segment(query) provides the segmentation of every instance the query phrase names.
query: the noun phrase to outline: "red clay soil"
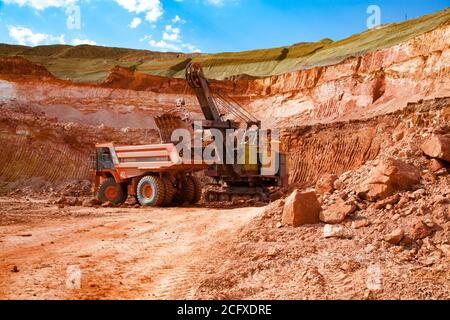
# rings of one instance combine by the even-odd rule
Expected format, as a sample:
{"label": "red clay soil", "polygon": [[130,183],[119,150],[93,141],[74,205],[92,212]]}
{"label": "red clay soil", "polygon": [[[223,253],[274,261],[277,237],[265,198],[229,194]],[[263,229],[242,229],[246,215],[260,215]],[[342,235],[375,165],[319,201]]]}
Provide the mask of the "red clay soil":
{"label": "red clay soil", "polygon": [[[343,201],[354,204],[353,210],[333,226],[346,232],[329,238],[324,236],[324,223],[294,228],[281,224],[284,198],[263,208],[214,209],[201,207],[155,209],[135,208],[132,202],[119,208],[96,207],[91,204],[79,205],[85,198],[68,199],[61,203],[48,193],[38,196],[10,196],[1,198],[0,231],[0,299],[281,299],[434,299],[450,300],[450,186],[449,163],[442,162],[441,168],[435,169],[435,159],[428,158],[419,148],[433,134],[450,135],[450,99],[441,99],[423,102],[388,116],[333,127],[335,131],[375,126],[381,138],[376,155],[365,161],[353,151],[348,154],[354,160],[348,160],[343,156],[353,148],[334,149],[339,155],[336,166],[324,158],[317,158],[325,164],[321,171],[336,173],[338,177],[331,191],[318,195],[324,213]],[[417,168],[420,182],[409,190],[403,190],[384,200],[370,201],[358,197],[358,188],[381,162],[392,157]],[[296,141],[299,148],[319,133],[317,127],[291,129],[291,143]],[[71,287],[73,270],[80,271],[80,287]],[[342,174],[333,171],[346,164],[352,168]],[[310,153],[306,158],[314,169],[315,160]],[[323,133],[333,126],[323,125]],[[319,145],[316,150],[325,150]],[[322,144],[327,146],[325,137]]]}
{"label": "red clay soil", "polygon": [[[231,96],[262,121],[264,126],[282,128],[320,123],[328,123],[358,119],[367,119],[406,107],[408,103],[448,96],[450,91],[450,69],[447,62],[450,55],[450,46],[449,41],[450,25],[444,25],[436,29],[395,46],[363,54],[334,65],[324,66],[258,79],[226,81],[210,81],[214,91]],[[155,116],[169,110],[174,106],[178,97],[185,99],[187,108],[198,117],[200,109],[192,91],[183,80],[146,75],[120,66],[113,69],[103,84],[93,85],[74,84],[68,81],[61,82],[47,81],[33,82],[31,90],[29,77],[24,81],[19,78],[24,76],[21,72],[10,65],[9,59],[3,69],[16,74],[16,78],[3,72],[0,78],[8,80],[0,85],[9,87],[2,99],[20,99],[45,105],[70,105],[82,110],[85,108],[90,111],[100,108],[108,108],[120,113],[131,108],[145,112],[149,116]]]}
{"label": "red clay soil", "polygon": [[126,89],[140,91],[150,91],[160,93],[180,93],[190,91],[189,87],[184,79],[169,78],[149,75],[131,70],[133,69],[117,66],[111,70],[108,76],[100,86],[109,88],[120,89]]}
{"label": "red clay soil", "polygon": [[159,143],[159,136],[155,130],[127,128],[119,129],[102,126],[94,126],[71,122],[67,123],[60,122],[55,118],[49,118],[42,112],[33,110],[29,105],[11,104],[5,105],[0,102],[0,143],[3,147],[0,156],[0,193],[6,194],[25,189],[34,192],[44,192],[62,183],[77,180],[89,180],[92,166],[90,158],[94,151],[94,144],[109,141],[113,141],[118,144],[136,144]]}
{"label": "red clay soil", "polygon": [[[254,208],[227,210],[196,208],[142,209],[128,208],[86,208],[79,206],[62,208],[34,199],[1,198],[0,231],[0,299],[188,299],[193,297],[198,281],[202,276],[207,264],[223,244],[231,241],[236,231],[257,215],[260,209]],[[67,285],[70,273],[74,267],[81,272],[81,288]]]}
{"label": "red clay soil", "polygon": [[8,75],[12,74],[21,75],[30,75],[38,77],[43,77],[52,79],[55,77],[43,66],[35,64],[24,58],[17,56],[11,57],[0,57],[0,75]]}
{"label": "red clay soil", "polygon": [[[416,106],[405,113],[380,118],[378,124],[382,138],[379,155],[358,165],[358,159],[344,161],[355,161],[352,169],[342,173],[331,170],[337,178],[329,191],[317,195],[322,207],[321,220],[328,215],[330,224],[325,229],[325,222],[296,228],[283,224],[282,216],[285,199],[272,203],[257,218],[240,230],[233,243],[228,243],[216,253],[215,261],[208,264],[205,275],[196,292],[195,298],[200,299],[411,299],[449,300],[450,294],[450,163],[427,157],[419,147],[433,135],[450,135],[450,104],[449,99],[437,102],[432,101]],[[417,172],[419,180],[411,189],[397,191],[385,199],[372,201],[362,199],[358,191],[375,169],[387,159],[395,159]],[[323,172],[331,168],[339,168],[342,155],[340,150],[336,148],[336,164],[327,163],[318,152],[317,162],[324,163]],[[346,215],[339,216],[333,213],[342,211],[340,203],[347,204]],[[304,162],[309,161],[311,167],[315,161],[311,154]],[[332,236],[326,234],[326,230],[332,229],[337,230]],[[392,118],[400,122],[392,127]]]}
{"label": "red clay soil", "polygon": [[328,173],[339,174],[356,169],[368,161],[375,159],[384,149],[386,144],[392,141],[392,134],[404,130],[409,130],[408,126],[415,128],[436,129],[440,126],[444,127],[450,123],[450,98],[424,101],[416,104],[410,104],[407,108],[385,115],[380,116],[367,120],[359,120],[330,124],[294,127],[282,130],[281,140],[284,151],[288,156],[290,171],[290,183],[299,187],[306,187],[315,184],[320,176]]}

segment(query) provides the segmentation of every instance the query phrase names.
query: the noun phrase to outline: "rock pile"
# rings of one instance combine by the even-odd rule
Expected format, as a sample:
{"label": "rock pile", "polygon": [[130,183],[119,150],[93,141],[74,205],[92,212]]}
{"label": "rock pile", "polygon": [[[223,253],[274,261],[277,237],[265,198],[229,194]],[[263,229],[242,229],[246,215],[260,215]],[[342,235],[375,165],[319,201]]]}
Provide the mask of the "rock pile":
{"label": "rock pile", "polygon": [[380,199],[384,199],[399,191],[410,190],[415,185],[420,184],[420,171],[414,166],[391,158],[384,161],[372,171],[368,179],[363,182],[358,191],[358,196],[363,199],[371,201],[375,201]]}
{"label": "rock pile", "polygon": [[[277,202],[271,210],[279,212],[273,217],[278,219],[277,226],[292,226],[297,227],[307,224],[316,224],[323,223],[323,237],[339,239],[365,238],[395,246],[401,246],[407,248],[422,248],[424,240],[434,244],[434,249],[446,255],[445,249],[450,243],[450,177],[447,170],[449,165],[447,156],[450,149],[448,135],[426,135],[422,144],[417,142],[417,135],[405,133],[394,139],[395,145],[389,148],[376,159],[368,162],[357,170],[347,172],[339,176],[332,174],[323,175],[317,182],[315,191],[296,190],[285,200],[285,204]],[[400,159],[391,155],[400,149],[410,158]],[[421,146],[419,150],[411,146]]]}

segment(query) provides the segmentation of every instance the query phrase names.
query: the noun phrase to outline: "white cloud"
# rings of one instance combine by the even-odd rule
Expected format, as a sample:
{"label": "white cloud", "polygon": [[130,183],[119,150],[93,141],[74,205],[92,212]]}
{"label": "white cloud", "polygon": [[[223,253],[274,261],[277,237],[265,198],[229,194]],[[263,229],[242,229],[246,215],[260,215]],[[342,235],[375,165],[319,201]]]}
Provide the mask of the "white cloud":
{"label": "white cloud", "polygon": [[156,22],[163,14],[163,8],[162,4],[160,0],[115,0],[118,4],[130,12],[138,14],[145,13],[145,19],[150,22]]}
{"label": "white cloud", "polygon": [[187,43],[181,45],[182,47],[182,48],[186,49],[191,52],[199,53],[202,51],[195,46],[191,44]]}
{"label": "white cloud", "polygon": [[185,20],[181,19],[182,18],[178,15],[177,15],[171,20],[173,24],[179,23],[181,24],[185,24],[186,22]]}
{"label": "white cloud", "polygon": [[218,6],[222,6],[224,4],[224,0],[207,0],[208,3],[212,5]]}
{"label": "white cloud", "polygon": [[163,40],[172,41],[179,41],[180,35],[181,30],[178,28],[174,28],[170,25],[166,25],[165,30],[166,30],[163,34]]}
{"label": "white cloud", "polygon": [[141,42],[143,42],[151,39],[153,37],[150,35],[146,35],[138,40]]}
{"label": "white cloud", "polygon": [[31,29],[23,27],[17,26],[9,26],[8,29],[10,38],[14,39],[18,44],[23,45],[30,45],[35,46],[43,44],[65,44],[64,35],[57,36],[41,33],[34,33]]}
{"label": "white cloud", "polygon": [[[226,2],[230,3],[231,2],[237,2],[240,0],[202,0],[207,4],[208,4],[216,6],[222,6],[226,4]],[[173,1],[181,3],[185,0],[175,0]]]}
{"label": "white cloud", "polygon": [[205,1],[207,4],[219,7],[221,7],[228,4],[238,4],[239,2],[239,0],[205,0]]}
{"label": "white cloud", "polygon": [[150,40],[148,43],[151,47],[156,48],[162,51],[186,52],[201,53],[201,50],[195,46],[191,44],[187,43],[175,43],[163,40],[158,41],[154,40]]}
{"label": "white cloud", "polygon": [[41,10],[45,9],[49,7],[66,7],[74,4],[77,0],[4,0],[2,1],[6,4],[16,4],[22,6],[29,6],[37,10]]}
{"label": "white cloud", "polygon": [[76,46],[79,45],[94,45],[98,44],[94,41],[86,39],[73,39],[72,42],[72,44]]}
{"label": "white cloud", "polygon": [[[186,52],[191,52],[200,53],[201,51],[200,49],[193,45],[189,43],[175,43],[168,41],[162,40],[158,41],[154,40],[151,40],[148,42],[150,46],[161,50],[162,51]],[[148,36],[149,39],[152,36]]]}
{"label": "white cloud", "polygon": [[150,40],[149,43],[152,47],[158,48],[163,50],[164,51],[170,51],[168,50],[175,51],[181,51],[181,49],[178,45],[164,41],[165,40],[158,41],[154,40]]}
{"label": "white cloud", "polygon": [[144,41],[149,40],[149,45],[155,48],[159,49],[163,51],[174,51],[179,52],[183,51],[196,52],[202,52],[197,47],[189,43],[183,43],[181,36],[181,29],[170,25],[166,25],[160,41],[155,40],[150,36],[146,36],[139,41]]}
{"label": "white cloud", "polygon": [[140,18],[136,17],[134,18],[133,19],[129,25],[130,28],[134,29],[138,27],[142,22],[142,20]]}

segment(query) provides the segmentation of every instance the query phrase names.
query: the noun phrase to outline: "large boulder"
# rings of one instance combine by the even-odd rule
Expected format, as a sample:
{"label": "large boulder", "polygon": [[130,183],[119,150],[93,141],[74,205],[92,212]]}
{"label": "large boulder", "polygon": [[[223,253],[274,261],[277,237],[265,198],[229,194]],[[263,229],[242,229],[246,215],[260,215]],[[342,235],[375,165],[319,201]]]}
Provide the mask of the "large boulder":
{"label": "large boulder", "polygon": [[316,184],[315,189],[318,194],[322,194],[331,193],[335,190],[334,184],[335,182],[338,178],[338,176],[334,174],[327,174],[320,177]]}
{"label": "large boulder", "polygon": [[384,199],[394,194],[398,191],[407,190],[411,189],[412,186],[419,184],[421,176],[420,174],[420,170],[414,166],[395,159],[388,159],[381,162],[377,167],[373,169],[366,181],[364,181],[358,189],[358,195],[362,198],[371,201],[375,201]]}
{"label": "large boulder", "polygon": [[320,213],[320,220],[325,223],[330,224],[338,224],[344,221],[348,215],[354,212],[357,208],[354,202],[346,202],[339,198],[337,201],[325,210]]}
{"label": "large boulder", "polygon": [[424,153],[430,157],[439,159],[444,160],[450,162],[450,136],[434,135],[429,138],[422,144],[421,148]]}
{"label": "large boulder", "polygon": [[287,225],[296,227],[301,225],[310,224],[315,224],[320,222],[319,216],[321,209],[321,207],[319,203],[315,192],[301,192],[298,190],[296,190],[286,199],[283,211],[282,221],[283,225]]}

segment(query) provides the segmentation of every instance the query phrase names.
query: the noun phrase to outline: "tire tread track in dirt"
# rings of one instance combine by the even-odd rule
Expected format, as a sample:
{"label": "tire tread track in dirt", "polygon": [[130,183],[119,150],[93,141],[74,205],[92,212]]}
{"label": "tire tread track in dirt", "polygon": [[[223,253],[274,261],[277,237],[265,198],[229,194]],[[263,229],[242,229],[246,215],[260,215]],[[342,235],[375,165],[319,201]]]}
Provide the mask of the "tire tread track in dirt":
{"label": "tire tread track in dirt", "polygon": [[[214,256],[223,242],[232,239],[240,228],[258,214],[260,208],[251,208],[231,210],[221,210],[181,208],[159,209],[121,209],[101,208],[97,209],[74,207],[59,209],[55,206],[47,205],[43,202],[33,201],[31,209],[21,200],[14,201],[2,199],[2,207],[10,212],[13,207],[21,207],[19,215],[27,214],[27,218],[12,225],[0,225],[0,247],[2,253],[0,257],[0,299],[24,298],[77,299],[188,299],[193,297],[197,288],[196,279],[202,276],[208,262],[218,258]],[[65,286],[67,268],[73,265],[78,266],[82,272],[81,290],[69,290]],[[15,265],[20,270],[16,273],[11,271]],[[15,219],[12,213],[10,219]]]}

